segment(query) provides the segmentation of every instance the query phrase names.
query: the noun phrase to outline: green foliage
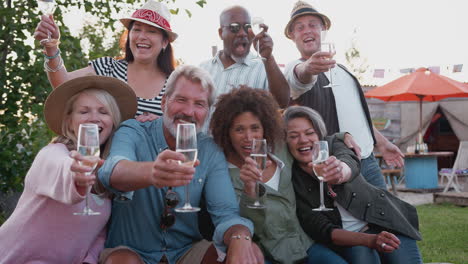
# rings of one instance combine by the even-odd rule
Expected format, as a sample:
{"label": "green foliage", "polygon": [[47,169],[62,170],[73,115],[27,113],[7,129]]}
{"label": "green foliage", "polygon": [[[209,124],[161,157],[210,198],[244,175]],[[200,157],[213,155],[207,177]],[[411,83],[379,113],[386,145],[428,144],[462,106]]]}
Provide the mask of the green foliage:
{"label": "green foliage", "polygon": [[[52,89],[43,70],[44,59],[38,42],[31,43],[32,35],[41,18],[37,6],[37,0],[5,0],[0,3],[0,170],[0,192],[21,191],[24,177],[37,152],[50,141],[53,135],[47,128],[44,122],[42,114],[45,99]],[[89,60],[104,56],[119,56],[118,36],[122,33],[116,31],[111,14],[116,13],[125,5],[141,6],[145,0],[97,0],[93,1],[81,0],[56,0],[59,7],[54,14],[54,19],[60,28],[61,34],[60,44],[61,54],[67,69],[74,70],[86,67]],[[84,8],[87,13],[97,18],[98,23],[86,25],[78,36],[71,36],[69,27],[64,24],[63,14],[74,7]],[[112,32],[115,41],[108,46],[104,45],[104,39],[109,36],[105,32]],[[90,53],[83,53],[82,40],[88,40]],[[194,1],[198,6],[203,7],[206,1]],[[177,0],[163,0],[167,3]],[[191,15],[190,11],[186,11],[187,15]]]}
{"label": "green foliage", "polygon": [[468,259],[468,252],[466,249],[468,238],[468,208],[464,207],[460,207],[448,204],[439,205],[432,204],[428,205],[417,206],[417,210],[419,215],[420,230],[424,239],[417,244],[420,248],[424,263],[433,263],[437,262],[450,263],[465,263]]}

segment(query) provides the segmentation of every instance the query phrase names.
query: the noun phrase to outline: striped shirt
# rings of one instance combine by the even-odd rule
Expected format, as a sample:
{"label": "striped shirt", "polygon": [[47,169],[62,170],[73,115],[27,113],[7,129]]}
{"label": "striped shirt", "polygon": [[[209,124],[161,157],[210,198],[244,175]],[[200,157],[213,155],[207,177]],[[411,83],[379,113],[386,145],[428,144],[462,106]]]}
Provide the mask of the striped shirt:
{"label": "striped shirt", "polygon": [[[109,57],[103,57],[89,62],[89,65],[92,65],[97,75],[112,77],[116,78],[127,83],[128,83],[127,72],[128,66],[128,62],[125,60],[117,60],[113,58]],[[158,95],[154,98],[148,99],[137,97],[137,101],[138,105],[136,116],[138,116],[146,112],[162,116],[161,101],[166,89],[166,82],[164,86]]]}
{"label": "striped shirt", "polygon": [[262,60],[257,59],[249,53],[244,63],[236,63],[225,69],[223,64],[219,57],[220,53],[219,51],[214,58],[201,63],[200,67],[208,71],[213,79],[215,87],[215,93],[216,99],[219,95],[227,93],[240,85],[246,85],[253,88],[258,88],[268,90],[268,81],[264,65]]}
{"label": "striped shirt", "polygon": [[[268,83],[267,76],[263,61],[260,59],[256,59],[255,56],[249,53],[246,59],[243,63],[236,63],[225,69],[223,64],[219,57],[221,50],[211,59],[201,63],[199,66],[209,72],[213,80],[215,87],[215,98],[217,98],[221,95],[229,92],[234,88],[236,88],[241,85],[246,85],[252,88],[257,88],[265,90],[268,90]],[[211,116],[215,109],[212,106],[210,115],[207,119],[203,128],[204,133],[208,131],[209,124]]]}

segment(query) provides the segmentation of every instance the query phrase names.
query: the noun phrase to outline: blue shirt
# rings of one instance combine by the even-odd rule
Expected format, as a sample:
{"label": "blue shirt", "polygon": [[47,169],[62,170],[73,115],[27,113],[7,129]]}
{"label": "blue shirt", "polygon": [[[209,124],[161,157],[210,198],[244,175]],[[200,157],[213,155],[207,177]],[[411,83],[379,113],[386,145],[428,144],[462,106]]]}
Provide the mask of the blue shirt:
{"label": "blue shirt", "polygon": [[[198,226],[198,215],[194,213],[177,213],[173,211],[177,219],[173,226],[165,230],[160,229],[160,219],[165,206],[164,197],[168,187],[158,188],[153,186],[130,192],[124,192],[114,189],[110,186],[110,177],[113,169],[120,160],[140,161],[154,161],[159,153],[169,148],[163,134],[163,117],[154,121],[141,123],[133,119],[123,122],[113,137],[109,156],[104,164],[100,169],[98,175],[104,186],[116,194],[112,206],[112,213],[109,226],[106,247],[127,246],[138,252],[146,263],[157,263],[164,254],[172,264],[186,252],[190,249],[192,244],[202,239]],[[239,209],[234,190],[228,172],[227,165],[224,155],[210,137],[201,133],[197,135],[199,165],[190,184],[190,201],[193,206],[199,206],[202,195],[205,197],[208,211],[216,228],[213,237],[213,241],[218,249],[225,250],[223,239],[225,231],[234,225],[240,224],[246,226],[253,233],[253,226],[250,220],[243,218],[239,216]],[[179,194],[180,201],[178,206],[182,206],[185,202],[184,186],[172,188]]]}

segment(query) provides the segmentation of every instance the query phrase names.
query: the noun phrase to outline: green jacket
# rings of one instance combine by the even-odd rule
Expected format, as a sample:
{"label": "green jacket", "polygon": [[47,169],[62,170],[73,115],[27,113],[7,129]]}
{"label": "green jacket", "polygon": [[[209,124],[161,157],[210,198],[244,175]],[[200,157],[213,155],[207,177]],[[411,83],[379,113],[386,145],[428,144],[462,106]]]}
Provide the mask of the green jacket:
{"label": "green jacket", "polygon": [[[246,207],[246,204],[252,204],[254,200],[243,193],[243,183],[240,179],[240,169],[230,167],[229,172],[237,195],[240,202],[240,208],[241,216],[248,218],[254,223],[255,232],[254,239],[260,246],[266,258],[274,263],[285,263],[283,264],[295,263],[307,257],[307,251],[313,242],[303,231],[296,215],[296,203],[295,196],[291,179],[291,170],[293,159],[288,152],[286,146],[282,146],[276,149],[277,158],[282,161],[284,165],[281,169],[279,185],[277,191],[265,185],[261,185],[262,189],[261,193],[265,194],[266,187],[266,195],[261,196],[261,201],[266,205],[266,209],[251,209]],[[270,157],[275,158],[275,156],[270,154]]]}

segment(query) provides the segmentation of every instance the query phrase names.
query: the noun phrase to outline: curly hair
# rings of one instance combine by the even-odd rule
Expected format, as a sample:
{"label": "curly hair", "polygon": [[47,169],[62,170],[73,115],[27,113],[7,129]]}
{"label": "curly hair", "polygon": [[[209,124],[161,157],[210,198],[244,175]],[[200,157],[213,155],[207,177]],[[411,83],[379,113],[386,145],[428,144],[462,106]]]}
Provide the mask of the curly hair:
{"label": "curly hair", "polygon": [[222,148],[225,155],[227,156],[235,151],[229,135],[229,131],[235,118],[239,115],[246,112],[250,112],[260,120],[263,128],[265,138],[272,151],[276,143],[281,140],[284,134],[283,124],[281,116],[279,112],[279,107],[276,101],[269,92],[259,89],[254,89],[247,86],[239,86],[228,93],[219,96],[216,105],[216,109],[212,116],[210,124],[210,128],[214,141]]}

